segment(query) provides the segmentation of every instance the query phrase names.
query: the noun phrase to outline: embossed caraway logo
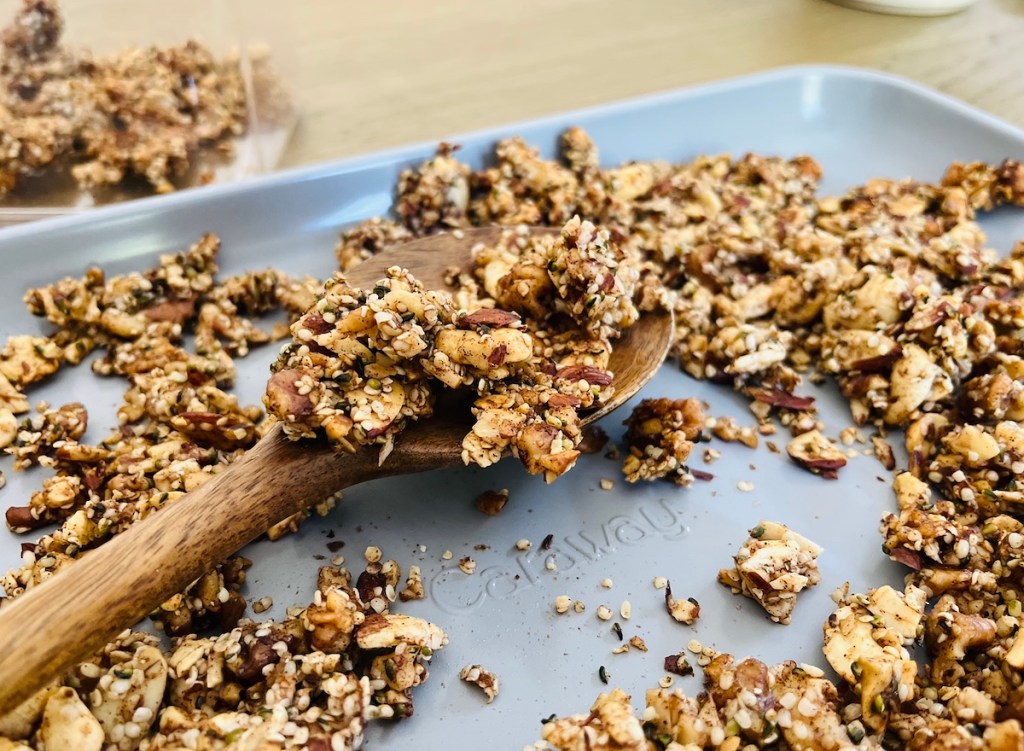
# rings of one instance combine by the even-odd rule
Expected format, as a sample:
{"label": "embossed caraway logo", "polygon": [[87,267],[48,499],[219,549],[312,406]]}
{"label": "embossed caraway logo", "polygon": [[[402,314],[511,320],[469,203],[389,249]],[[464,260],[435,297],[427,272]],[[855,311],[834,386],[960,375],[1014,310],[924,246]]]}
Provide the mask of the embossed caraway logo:
{"label": "embossed caraway logo", "polygon": [[[467,576],[455,566],[444,568],[429,579],[429,597],[441,609],[454,614],[469,612],[479,607],[489,598],[504,599],[534,586],[545,578],[569,572],[618,553],[622,548],[636,546],[652,536],[668,539],[681,539],[691,531],[684,522],[681,510],[674,508],[673,502],[686,500],[683,495],[661,499],[655,503],[635,506],[628,514],[619,514],[569,535],[555,537],[548,549],[543,550],[538,546],[518,554],[515,558],[480,569],[473,575]],[[548,558],[553,558],[557,566],[555,572],[547,568]]]}

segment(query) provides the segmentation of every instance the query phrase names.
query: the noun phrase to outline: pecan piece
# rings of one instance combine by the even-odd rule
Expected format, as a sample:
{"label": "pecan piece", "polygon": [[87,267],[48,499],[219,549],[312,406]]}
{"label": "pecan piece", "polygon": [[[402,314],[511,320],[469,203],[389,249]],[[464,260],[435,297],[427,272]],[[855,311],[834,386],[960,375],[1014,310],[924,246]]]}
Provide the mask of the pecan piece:
{"label": "pecan piece", "polygon": [[520,316],[514,312],[491,308],[484,308],[459,317],[456,321],[458,328],[471,328],[478,327],[499,328],[518,327],[521,322]]}
{"label": "pecan piece", "polygon": [[813,409],[815,401],[813,397],[803,397],[794,395],[778,389],[758,389],[753,391],[752,396],[758,401],[782,408],[803,411]]}
{"label": "pecan piece", "polygon": [[266,397],[274,412],[297,417],[308,417],[313,413],[314,404],[308,395],[299,393],[297,382],[300,378],[304,378],[307,374],[299,369],[283,369],[273,374],[268,381]]}
{"label": "pecan piece", "polygon": [[583,365],[572,365],[557,369],[556,378],[572,381],[579,381],[584,380],[593,385],[603,386],[612,384],[612,377],[610,373],[606,371],[595,367]]}

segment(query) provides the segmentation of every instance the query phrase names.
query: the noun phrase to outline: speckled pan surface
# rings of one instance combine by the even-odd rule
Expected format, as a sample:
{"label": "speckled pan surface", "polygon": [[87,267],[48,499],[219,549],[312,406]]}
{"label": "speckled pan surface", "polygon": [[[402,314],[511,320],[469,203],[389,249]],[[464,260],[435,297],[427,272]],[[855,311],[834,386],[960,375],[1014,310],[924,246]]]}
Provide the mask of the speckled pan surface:
{"label": "speckled pan surface", "polygon": [[[736,444],[722,445],[713,480],[682,490],[668,483],[626,486],[618,464],[599,455],[584,457],[573,471],[550,487],[524,473],[516,462],[383,481],[351,489],[330,517],[309,521],[296,536],[251,546],[244,553],[255,561],[245,593],[249,601],[271,595],[276,617],[289,605],[308,602],[331,529],[354,564],[371,543],[404,566],[421,565],[429,598],[397,608],[438,622],[452,641],[432,662],[430,681],[415,694],[415,717],[396,726],[372,729],[367,747],[432,751],[483,746],[518,749],[537,738],[543,716],[585,711],[600,690],[599,666],[640,705],[644,691],[657,685],[664,656],[680,651],[692,637],[721,650],[773,661],[789,658],[821,665],[821,624],[831,610],[830,590],[848,580],[855,591],[901,579],[902,572],[881,554],[877,520],[894,505],[889,475],[872,456],[853,458],[837,483],[821,480],[768,451],[763,445],[755,452]],[[706,152],[810,153],[825,168],[824,192],[837,192],[873,176],[937,179],[951,160],[1024,158],[1024,133],[971,108],[904,81],[870,72],[831,68],[794,68],[684,91],[662,94],[453,139],[463,145],[462,157],[478,166],[497,138],[518,133],[550,154],[563,127],[580,124],[592,134],[607,165],[633,159],[684,160]],[[431,153],[431,143],[229,186],[203,189],[0,232],[0,336],[41,329],[20,303],[23,290],[97,263],[113,271],[148,267],[158,253],[188,245],[206,230],[223,237],[221,268],[226,273],[269,266],[324,276],[334,268],[333,244],[340,226],[387,210],[397,172]],[[752,601],[735,597],[714,581],[752,526],[762,519],[779,520],[824,546],[821,585],[800,596],[791,626],[773,625]],[[82,366],[29,393],[34,401],[85,401],[90,410],[89,441],[102,437],[113,425],[124,382],[98,379]],[[727,390],[695,382],[667,364],[641,396],[700,396],[716,415],[731,414],[752,425],[745,402]],[[625,599],[632,604],[632,617],[621,622],[626,637],[639,633],[651,651],[610,654],[619,641],[594,611],[603,603],[617,610]],[[652,578],[669,577],[675,594],[700,600],[702,618],[690,628],[671,621]],[[1024,212],[1002,211],[982,220],[993,247],[1004,250],[1024,234]],[[240,361],[239,394],[246,402],[258,401],[272,348]],[[816,396],[831,436],[850,423],[846,407],[833,388],[804,385],[802,393]],[[456,676],[466,663],[480,663],[501,677],[501,694],[492,705]],[[4,506],[23,502],[42,479],[41,473],[14,474],[3,459],[8,484],[0,493]],[[511,501],[497,518],[475,511],[471,502],[482,490],[509,488]],[[20,539],[0,532],[0,566],[16,565]],[[586,603],[586,613],[555,615],[552,601],[562,593]],[[603,422],[612,438],[620,438],[624,410]],[[478,561],[475,574],[465,575],[456,564],[466,554]],[[536,543],[532,551],[517,552],[514,542],[525,537]],[[688,692],[700,690],[697,676],[682,682]],[[537,544],[550,533],[553,543],[546,553]],[[616,479],[611,491],[600,489],[601,478]],[[741,480],[753,484],[752,492],[737,490]],[[558,569],[544,567],[550,554]]]}

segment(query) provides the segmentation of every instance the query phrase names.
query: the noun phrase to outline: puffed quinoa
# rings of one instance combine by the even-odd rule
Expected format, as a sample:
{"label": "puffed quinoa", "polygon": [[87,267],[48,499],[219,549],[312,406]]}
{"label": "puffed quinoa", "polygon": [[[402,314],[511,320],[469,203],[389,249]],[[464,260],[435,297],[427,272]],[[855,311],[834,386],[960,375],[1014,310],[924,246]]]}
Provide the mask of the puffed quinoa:
{"label": "puffed quinoa", "polygon": [[555,612],[561,614],[567,613],[571,604],[571,598],[566,595],[560,595],[555,598],[554,605]]}

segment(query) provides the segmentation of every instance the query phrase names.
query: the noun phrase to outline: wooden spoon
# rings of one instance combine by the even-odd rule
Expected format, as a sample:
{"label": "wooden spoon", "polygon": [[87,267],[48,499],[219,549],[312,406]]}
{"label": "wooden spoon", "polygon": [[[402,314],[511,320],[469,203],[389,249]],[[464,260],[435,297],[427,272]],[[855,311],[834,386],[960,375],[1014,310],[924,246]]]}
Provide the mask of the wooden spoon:
{"label": "wooden spoon", "polygon": [[[121,631],[139,621],[170,596],[181,591],[219,561],[231,555],[278,522],[344,488],[379,477],[462,465],[461,442],[469,422],[435,417],[408,426],[383,464],[378,462],[379,448],[372,446],[353,454],[339,454],[322,441],[295,442],[286,438],[277,424],[246,454],[197,489],[82,557],[77,563],[0,609],[0,717],[78,662],[88,658]],[[445,288],[444,276],[451,267],[469,268],[474,244],[497,240],[498,227],[466,231],[463,235],[441,234],[401,244],[365,261],[347,276],[355,286],[368,286],[383,276],[386,267],[405,266],[429,288]],[[608,403],[585,416],[588,424],[623,404],[648,382],[669,352],[673,326],[670,314],[646,314],[615,343],[609,367],[614,373],[615,397]]]}

